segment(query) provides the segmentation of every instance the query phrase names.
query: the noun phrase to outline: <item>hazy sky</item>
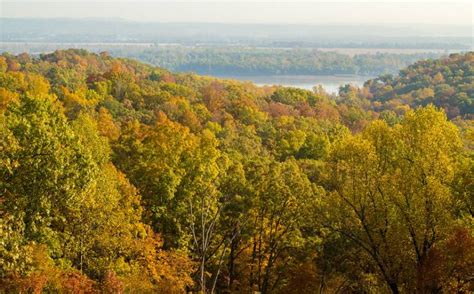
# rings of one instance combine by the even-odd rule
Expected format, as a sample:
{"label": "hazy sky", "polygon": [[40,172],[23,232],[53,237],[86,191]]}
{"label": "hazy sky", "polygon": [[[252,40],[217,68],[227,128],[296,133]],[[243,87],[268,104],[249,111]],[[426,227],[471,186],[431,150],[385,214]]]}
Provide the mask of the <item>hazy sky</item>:
{"label": "hazy sky", "polygon": [[26,1],[22,0],[10,1],[0,0],[0,17],[39,17],[46,18],[50,17],[83,18],[120,18],[136,21],[185,22],[254,23],[293,23],[297,24],[338,23],[344,24],[351,23],[401,24],[408,23],[473,25],[473,16],[474,2],[468,1],[443,1],[439,2],[425,1],[381,1],[373,2],[351,1],[334,1],[330,2],[314,1],[287,2],[281,1],[254,2],[242,0],[212,2],[198,1],[138,1],[70,1],[66,0],[49,2],[39,1]]}

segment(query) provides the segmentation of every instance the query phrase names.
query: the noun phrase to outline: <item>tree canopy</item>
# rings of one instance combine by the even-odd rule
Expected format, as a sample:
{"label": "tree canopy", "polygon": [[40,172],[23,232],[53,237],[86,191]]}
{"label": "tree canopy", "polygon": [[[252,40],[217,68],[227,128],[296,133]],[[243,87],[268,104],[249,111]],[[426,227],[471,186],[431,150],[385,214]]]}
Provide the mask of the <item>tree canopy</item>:
{"label": "tree canopy", "polygon": [[178,74],[127,59],[111,58],[107,53],[93,54],[83,50],[65,50],[34,57],[27,55],[0,55],[0,292],[119,293],[238,293],[242,292],[283,293],[365,292],[370,293],[468,293],[474,291],[473,179],[474,169],[474,130],[472,118],[472,52],[414,64],[395,77],[380,76],[360,89],[350,85],[342,86],[338,95],[329,95],[318,87],[312,91],[280,87],[258,87],[252,84],[188,74]]}

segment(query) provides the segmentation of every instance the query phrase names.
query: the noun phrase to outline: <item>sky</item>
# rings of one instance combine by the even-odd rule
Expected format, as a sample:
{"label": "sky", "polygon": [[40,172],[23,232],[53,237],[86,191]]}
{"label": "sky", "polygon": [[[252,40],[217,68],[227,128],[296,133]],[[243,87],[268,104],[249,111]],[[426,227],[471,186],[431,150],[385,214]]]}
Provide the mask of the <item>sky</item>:
{"label": "sky", "polygon": [[242,0],[211,2],[197,0],[191,1],[165,1],[161,0],[135,1],[126,0],[112,1],[87,1],[59,0],[47,2],[38,0],[34,1],[19,0],[13,1],[0,0],[0,16],[12,18],[117,18],[133,21],[173,22],[243,23],[326,24],[449,24],[468,26],[473,26],[473,19],[474,1],[451,1],[447,0],[438,2],[420,0],[416,1],[390,1],[384,0],[375,2],[351,1],[334,1],[330,2],[316,1],[300,1],[296,2],[272,1],[263,1],[259,2]]}

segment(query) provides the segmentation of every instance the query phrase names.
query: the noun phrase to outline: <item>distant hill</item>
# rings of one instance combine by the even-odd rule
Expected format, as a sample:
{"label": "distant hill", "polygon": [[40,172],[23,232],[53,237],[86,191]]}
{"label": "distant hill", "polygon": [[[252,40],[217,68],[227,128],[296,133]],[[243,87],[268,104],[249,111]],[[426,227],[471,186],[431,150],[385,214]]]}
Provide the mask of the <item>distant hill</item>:
{"label": "distant hill", "polygon": [[372,101],[378,102],[381,108],[388,108],[395,109],[401,105],[408,105],[411,107],[423,106],[431,104],[444,108],[449,117],[455,117],[459,115],[474,115],[474,52],[470,52],[465,54],[453,54],[445,58],[419,61],[403,70],[396,76],[387,75],[368,81],[365,85],[369,89]]}

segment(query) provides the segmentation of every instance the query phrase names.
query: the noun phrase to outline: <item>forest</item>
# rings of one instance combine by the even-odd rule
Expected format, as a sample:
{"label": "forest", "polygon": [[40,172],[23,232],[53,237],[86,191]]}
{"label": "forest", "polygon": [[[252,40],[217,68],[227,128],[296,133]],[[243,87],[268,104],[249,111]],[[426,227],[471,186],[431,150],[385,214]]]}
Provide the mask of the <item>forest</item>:
{"label": "forest", "polygon": [[341,87],[338,95],[329,95],[319,86],[310,91],[276,86],[257,87],[251,83],[205,77],[190,73],[177,73],[128,59],[111,57],[106,51],[96,55],[85,50],[61,50],[38,56],[5,54],[0,55],[0,293],[333,293],[470,293],[474,292],[474,51],[415,63],[393,75],[385,75],[366,82],[362,89],[349,85]]}
{"label": "forest", "polygon": [[218,75],[230,75],[234,76],[245,75],[349,75],[369,75],[374,76],[384,74],[395,74],[401,69],[421,59],[439,57],[441,53],[430,52],[405,54],[397,53],[377,53],[373,54],[363,53],[352,56],[335,52],[325,52],[317,49],[299,48],[260,48],[237,46],[197,46],[193,47],[177,46],[163,46],[141,49],[143,50],[116,49],[109,52],[115,56],[124,56],[137,59],[161,67],[176,71],[191,71],[199,74]]}
{"label": "forest", "polygon": [[385,74],[396,74],[400,70],[417,61],[430,58],[439,58],[451,51],[456,52],[460,50],[423,49],[349,48],[291,48],[259,47],[231,44],[197,45],[138,43],[77,43],[15,42],[0,43],[0,51],[18,53],[27,52],[35,56],[42,52],[51,52],[73,48],[87,49],[92,52],[98,53],[106,51],[112,56],[129,58],[177,72],[192,72],[203,75],[236,77],[243,76],[313,75],[357,75],[374,77]]}

